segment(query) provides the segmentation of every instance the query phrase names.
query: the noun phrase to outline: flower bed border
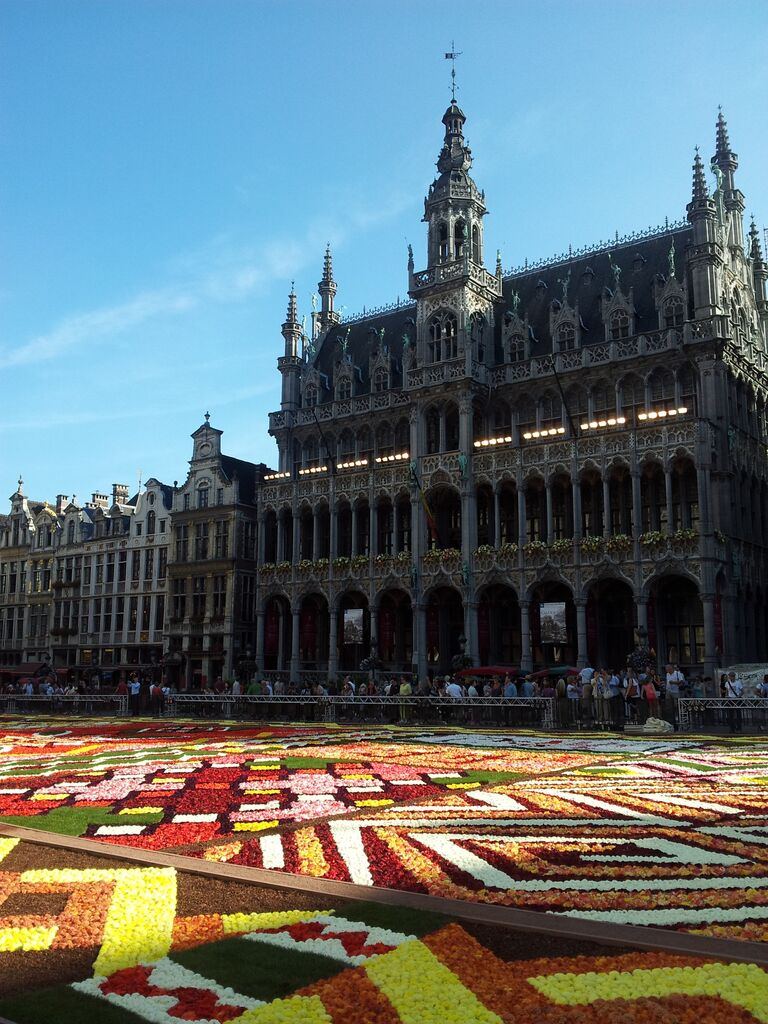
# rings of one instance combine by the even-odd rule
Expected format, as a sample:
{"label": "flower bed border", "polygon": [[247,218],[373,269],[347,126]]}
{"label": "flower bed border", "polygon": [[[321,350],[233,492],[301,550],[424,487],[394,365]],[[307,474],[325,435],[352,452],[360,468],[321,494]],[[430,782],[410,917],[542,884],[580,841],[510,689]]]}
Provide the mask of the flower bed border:
{"label": "flower bed border", "polygon": [[643,926],[621,925],[422,894],[291,874],[283,872],[202,860],[181,855],[117,846],[111,847],[94,840],[71,837],[0,823],[0,836],[12,837],[40,845],[89,853],[102,858],[113,858],[145,865],[174,867],[178,870],[220,879],[248,883],[263,887],[316,893],[328,899],[374,902],[440,914],[458,921],[463,920],[498,925],[518,931],[552,935],[576,940],[597,942],[607,946],[617,946],[725,960],[768,965],[768,944],[748,941],[716,938]]}

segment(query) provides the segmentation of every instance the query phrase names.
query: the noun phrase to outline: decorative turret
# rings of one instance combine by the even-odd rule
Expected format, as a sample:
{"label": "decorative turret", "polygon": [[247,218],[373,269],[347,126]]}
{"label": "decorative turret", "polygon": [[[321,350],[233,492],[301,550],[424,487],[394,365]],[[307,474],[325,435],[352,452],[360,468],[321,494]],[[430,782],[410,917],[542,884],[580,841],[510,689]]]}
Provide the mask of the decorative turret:
{"label": "decorative turret", "polygon": [[318,285],[318,289],[321,299],[321,308],[319,316],[320,329],[324,330],[333,324],[337,324],[340,320],[340,316],[333,309],[334,298],[338,289],[333,277],[332,255],[329,242],[326,248],[323,269],[323,276]]}
{"label": "decorative turret", "polygon": [[687,207],[687,217],[693,228],[693,239],[688,248],[688,262],[691,270],[693,299],[696,318],[703,318],[717,313],[719,300],[718,277],[723,260],[723,253],[720,241],[721,237],[716,206],[708,191],[702,160],[697,146],[693,165],[692,198]]}
{"label": "decorative turret", "polygon": [[285,342],[284,355],[278,359],[278,367],[282,375],[282,397],[281,408],[295,410],[299,404],[300,351],[301,327],[298,318],[294,286],[292,282],[288,300],[288,304],[286,320],[282,326],[282,334]]}
{"label": "decorative turret", "polygon": [[764,261],[758,228],[752,216],[749,233],[749,257],[752,267],[752,278],[756,304],[765,335],[765,342],[768,346],[768,266]]}
{"label": "decorative turret", "polygon": [[719,109],[716,127],[716,150],[711,162],[711,167],[718,180],[718,189],[721,193],[725,212],[729,215],[728,234],[729,245],[738,246],[742,251],[744,246],[743,219],[745,204],[743,195],[735,186],[735,172],[738,167],[738,156],[731,149],[727,125],[721,107]]}
{"label": "decorative turret", "polygon": [[425,203],[424,221],[428,224],[428,267],[461,259],[483,265],[483,234],[482,219],[487,213],[484,194],[477,187],[469,172],[472,162],[471,151],[464,138],[463,131],[466,118],[454,98],[442,118],[445,129],[443,145],[437,160],[438,176],[430,187]]}

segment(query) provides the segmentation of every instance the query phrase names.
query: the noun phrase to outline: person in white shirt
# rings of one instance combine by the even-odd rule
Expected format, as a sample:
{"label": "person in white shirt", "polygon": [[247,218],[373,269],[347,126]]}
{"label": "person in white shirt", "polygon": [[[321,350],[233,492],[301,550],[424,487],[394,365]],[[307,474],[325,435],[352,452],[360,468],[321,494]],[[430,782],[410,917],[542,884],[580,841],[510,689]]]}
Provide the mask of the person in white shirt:
{"label": "person in white shirt", "polygon": [[665,698],[666,708],[669,718],[673,725],[676,725],[678,718],[678,704],[681,693],[681,688],[685,686],[685,677],[677,665],[668,664],[666,667],[665,688]]}
{"label": "person in white shirt", "polygon": [[[743,697],[743,683],[732,670],[728,675],[725,684],[725,695],[728,700],[737,700]],[[742,732],[742,712],[740,708],[734,706],[728,709],[728,720],[731,733]]]}
{"label": "person in white shirt", "polygon": [[446,685],[445,692],[451,699],[463,699],[464,695],[462,687],[456,681],[451,681]]}

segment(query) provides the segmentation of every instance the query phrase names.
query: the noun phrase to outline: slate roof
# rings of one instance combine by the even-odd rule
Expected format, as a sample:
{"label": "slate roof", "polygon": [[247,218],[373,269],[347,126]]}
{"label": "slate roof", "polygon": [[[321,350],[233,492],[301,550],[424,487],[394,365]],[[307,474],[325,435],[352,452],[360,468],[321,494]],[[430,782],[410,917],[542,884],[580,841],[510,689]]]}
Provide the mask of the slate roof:
{"label": "slate roof", "polygon": [[239,491],[241,500],[255,503],[256,485],[269,470],[264,463],[255,464],[222,454],[221,459],[221,465],[224,472],[231,481],[237,475],[239,482]]}
{"label": "slate roof", "polygon": [[[517,292],[520,297],[518,313],[522,320],[527,319],[532,332],[532,354],[551,353],[550,316],[553,301],[562,302],[563,292],[560,282],[571,270],[567,293],[568,305],[576,309],[581,322],[581,345],[585,346],[605,342],[605,328],[601,313],[601,297],[607,298],[615,286],[611,261],[620,268],[620,289],[627,299],[632,288],[636,334],[656,330],[659,324],[654,293],[654,280],[665,281],[668,274],[668,255],[673,238],[678,281],[685,267],[685,249],[691,237],[691,227],[686,225],[642,239],[617,242],[615,247],[510,274],[503,279],[503,298],[496,310],[496,358],[501,359],[501,334],[505,313],[512,310],[512,293]],[[322,339],[312,366],[325,377],[320,402],[332,401],[336,368],[340,355],[340,342],[346,339],[347,351],[355,368],[354,394],[364,394],[370,392],[369,360],[380,344],[380,330],[384,330],[383,341],[393,358],[391,384],[394,389],[402,386],[403,334],[408,333],[415,339],[416,302],[393,310],[333,326]]]}

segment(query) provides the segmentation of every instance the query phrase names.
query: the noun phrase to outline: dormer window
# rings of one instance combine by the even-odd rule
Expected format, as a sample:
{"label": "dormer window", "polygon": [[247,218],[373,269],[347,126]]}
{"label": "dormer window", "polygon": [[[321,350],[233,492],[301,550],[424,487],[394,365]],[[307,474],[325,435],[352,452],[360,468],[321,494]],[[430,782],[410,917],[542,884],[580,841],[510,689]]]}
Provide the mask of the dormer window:
{"label": "dormer window", "polygon": [[575,348],[576,338],[575,326],[570,320],[560,324],[557,330],[557,345],[560,352],[570,351]]}
{"label": "dormer window", "polygon": [[508,361],[513,363],[524,360],[525,356],[525,344],[523,336],[517,333],[510,336],[508,343]]}
{"label": "dormer window", "polygon": [[316,385],[311,384],[306,387],[304,394],[304,405],[309,408],[316,406],[318,401],[318,391]]}
{"label": "dormer window", "polygon": [[683,326],[684,314],[683,299],[679,296],[675,296],[668,299],[664,304],[663,310],[664,326],[667,328],[677,328]]}
{"label": "dormer window", "polygon": [[630,320],[628,312],[624,309],[618,309],[613,312],[610,319],[609,338],[612,341],[617,341],[629,337],[630,329]]}
{"label": "dormer window", "polygon": [[197,507],[201,509],[209,507],[209,486],[207,482],[198,488],[197,497]]}
{"label": "dormer window", "polygon": [[381,367],[375,371],[373,379],[373,391],[377,393],[383,392],[389,389],[389,375],[386,369]]}
{"label": "dormer window", "polygon": [[336,397],[338,401],[343,401],[351,399],[352,389],[352,383],[350,377],[344,376],[337,382],[336,391]]}

